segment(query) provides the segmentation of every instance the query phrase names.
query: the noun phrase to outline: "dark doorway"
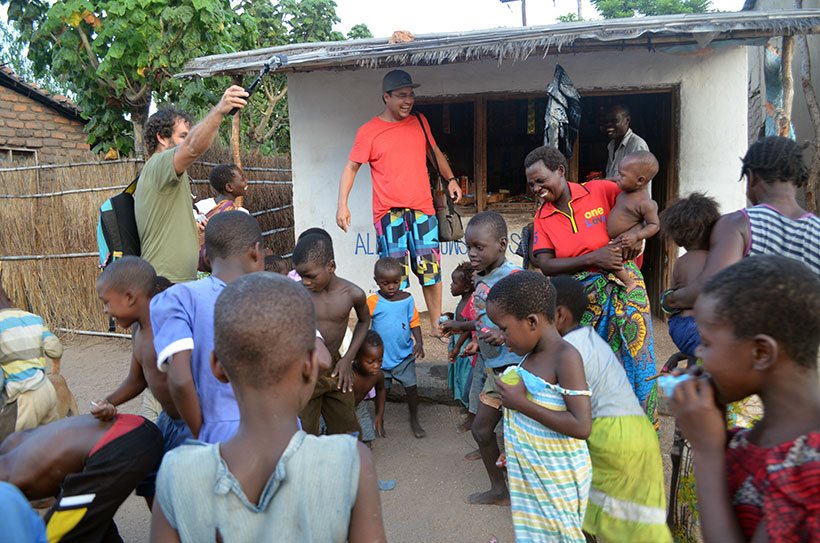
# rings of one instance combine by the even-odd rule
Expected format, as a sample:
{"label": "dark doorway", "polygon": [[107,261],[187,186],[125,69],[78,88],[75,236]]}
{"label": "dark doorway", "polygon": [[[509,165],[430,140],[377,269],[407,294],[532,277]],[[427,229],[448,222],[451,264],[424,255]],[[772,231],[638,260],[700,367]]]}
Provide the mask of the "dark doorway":
{"label": "dark doorway", "polygon": [[[676,118],[677,104],[677,92],[673,89],[654,92],[630,91],[625,93],[611,94],[604,91],[592,93],[582,92],[582,104],[583,112],[577,149],[571,164],[571,175],[580,181],[603,176],[606,166],[608,137],[600,130],[601,120],[610,107],[616,104],[624,105],[630,112],[632,130],[646,141],[650,150],[658,159],[660,166],[659,172],[653,181],[651,190],[653,199],[658,203],[659,210],[663,210],[670,201],[677,197],[678,189],[676,150],[677,126]],[[658,235],[647,242],[642,269],[653,311],[660,316],[660,296],[665,286],[670,283],[672,263],[677,252],[661,240]]]}
{"label": "dark doorway", "polygon": [[438,146],[446,156],[456,175],[462,175],[466,173],[472,180],[474,173],[474,156],[473,141],[474,119],[474,104],[470,102],[417,104],[414,109],[424,115],[428,120],[434,137]]}
{"label": "dark doorway", "polygon": [[[487,209],[532,215],[534,208],[533,198],[527,192],[523,163],[526,153],[543,144],[546,97],[541,94],[496,94],[463,96],[441,99],[430,98],[417,101],[416,108],[428,118],[434,136],[439,146],[448,157],[456,176],[466,175],[469,179],[466,202],[469,212]],[[600,131],[600,120],[603,112],[615,104],[622,104],[630,110],[632,130],[644,139],[659,161],[661,169],[652,184],[652,195],[661,210],[678,194],[677,164],[678,92],[676,88],[652,89],[638,89],[581,91],[583,112],[578,141],[570,165],[569,180],[582,182],[591,177],[603,177],[607,159],[607,136]],[[642,269],[651,303],[656,314],[660,316],[659,301],[663,288],[670,283],[672,265],[676,256],[676,249],[655,236],[647,242]]]}

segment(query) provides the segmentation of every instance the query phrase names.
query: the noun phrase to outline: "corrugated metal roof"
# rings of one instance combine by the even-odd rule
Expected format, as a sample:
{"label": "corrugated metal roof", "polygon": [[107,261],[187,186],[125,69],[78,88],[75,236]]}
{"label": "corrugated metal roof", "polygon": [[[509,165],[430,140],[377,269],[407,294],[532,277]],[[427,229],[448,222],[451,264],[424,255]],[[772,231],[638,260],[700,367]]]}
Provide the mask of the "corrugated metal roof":
{"label": "corrugated metal roof", "polygon": [[419,35],[412,42],[389,44],[387,38],[299,44],[196,58],[187,63],[177,77],[244,73],[258,71],[273,54],[288,54],[288,66],[277,71],[307,71],[327,69],[429,65],[489,59],[498,60],[523,60],[534,54],[545,55],[558,52],[580,52],[607,49],[647,48],[654,49],[670,46],[690,45],[702,47],[715,42],[734,41],[740,43],[750,40],[785,35],[820,32],[820,9],[786,11],[715,13],[617,19],[516,28],[501,28],[452,33]]}

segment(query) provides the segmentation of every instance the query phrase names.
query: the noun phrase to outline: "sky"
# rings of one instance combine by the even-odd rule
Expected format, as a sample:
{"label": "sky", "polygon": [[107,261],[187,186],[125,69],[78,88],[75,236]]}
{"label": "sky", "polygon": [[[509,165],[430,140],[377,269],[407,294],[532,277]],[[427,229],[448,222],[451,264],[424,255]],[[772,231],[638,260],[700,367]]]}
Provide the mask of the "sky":
{"label": "sky", "polygon": [[[396,30],[407,30],[414,34],[463,31],[508,26],[521,26],[521,0],[503,3],[499,0],[337,0],[337,13],[342,21],[335,28],[345,33],[355,24],[366,23],[375,37],[388,37]],[[527,0],[527,25],[543,25],[556,23],[557,17],[577,10],[576,0]],[[713,9],[723,11],[740,11],[744,0],[712,0]],[[585,19],[600,19],[589,0],[582,0],[582,14]],[[6,24],[7,5],[0,7],[0,24]]]}
{"label": "sky", "polygon": [[[366,23],[375,37],[388,37],[396,30],[407,30],[414,34],[463,31],[499,27],[521,26],[521,0],[503,3],[499,0],[411,0],[397,1],[374,0],[335,0],[337,4],[337,13],[342,20],[335,28],[345,33],[355,24]],[[526,0],[528,26],[554,24],[557,17],[577,10],[577,3],[573,0]],[[723,11],[740,11],[744,0],[712,0],[713,9]],[[600,19],[589,0],[583,0],[582,14],[585,19]]]}

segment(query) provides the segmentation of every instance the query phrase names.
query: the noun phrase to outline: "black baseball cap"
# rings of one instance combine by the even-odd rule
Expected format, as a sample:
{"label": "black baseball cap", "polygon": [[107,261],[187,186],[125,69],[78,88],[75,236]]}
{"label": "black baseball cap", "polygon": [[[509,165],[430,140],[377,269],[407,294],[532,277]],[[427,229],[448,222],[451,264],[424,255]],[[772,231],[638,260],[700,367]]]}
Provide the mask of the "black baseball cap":
{"label": "black baseball cap", "polygon": [[397,89],[406,87],[415,88],[419,87],[421,85],[413,83],[411,76],[406,72],[402,70],[392,70],[385,75],[383,79],[383,92],[387,93]]}

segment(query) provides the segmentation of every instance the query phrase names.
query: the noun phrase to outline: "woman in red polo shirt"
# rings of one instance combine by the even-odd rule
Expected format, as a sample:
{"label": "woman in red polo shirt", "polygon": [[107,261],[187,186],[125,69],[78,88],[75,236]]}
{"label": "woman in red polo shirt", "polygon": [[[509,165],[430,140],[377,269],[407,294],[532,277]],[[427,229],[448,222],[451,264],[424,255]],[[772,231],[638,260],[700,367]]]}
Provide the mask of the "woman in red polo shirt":
{"label": "woman in red polo shirt", "polygon": [[[649,303],[642,274],[633,261],[623,262],[621,249],[611,243],[607,232],[606,219],[620,191],[612,181],[596,180],[581,184],[566,181],[567,161],[555,147],[539,147],[528,154],[525,160],[526,175],[530,189],[544,202],[536,214],[534,221],[533,253],[538,266],[546,276],[570,274],[583,283],[589,297],[590,305],[582,320],[582,324],[593,326],[602,338],[606,340],[621,361],[635,392],[653,424],[657,424],[656,413],[657,391],[655,381],[645,382],[646,378],[656,373],[652,324]],[[626,289],[617,282],[612,272],[624,267],[639,285],[627,295]]]}

